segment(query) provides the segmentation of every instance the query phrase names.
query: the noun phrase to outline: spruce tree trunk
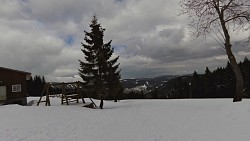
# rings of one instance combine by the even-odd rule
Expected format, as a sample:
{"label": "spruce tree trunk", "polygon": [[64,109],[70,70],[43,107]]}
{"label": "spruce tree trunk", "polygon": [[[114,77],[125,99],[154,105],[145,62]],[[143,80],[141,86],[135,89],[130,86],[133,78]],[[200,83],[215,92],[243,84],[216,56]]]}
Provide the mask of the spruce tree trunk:
{"label": "spruce tree trunk", "polygon": [[100,98],[101,99],[99,107],[102,109],[103,109],[103,97],[101,93]]}
{"label": "spruce tree trunk", "polygon": [[115,94],[114,101],[114,102],[118,102],[118,98],[117,94]]}
{"label": "spruce tree trunk", "polygon": [[118,102],[118,95],[117,91],[115,91],[114,98],[114,102]]}
{"label": "spruce tree trunk", "polygon": [[237,63],[237,62],[234,55],[233,54],[231,50],[231,47],[232,45],[228,43],[226,43],[225,46],[226,52],[228,56],[229,62],[230,60],[231,67],[234,73],[236,81],[236,89],[234,97],[233,102],[238,102],[242,100],[243,94],[243,89],[244,83],[242,74],[238,64]]}

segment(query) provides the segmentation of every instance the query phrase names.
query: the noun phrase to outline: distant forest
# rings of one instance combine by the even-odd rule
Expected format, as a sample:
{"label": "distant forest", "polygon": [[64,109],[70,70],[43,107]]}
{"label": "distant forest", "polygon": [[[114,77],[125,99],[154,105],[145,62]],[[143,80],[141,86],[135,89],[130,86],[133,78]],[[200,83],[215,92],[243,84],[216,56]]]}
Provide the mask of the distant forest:
{"label": "distant forest", "polygon": [[[233,98],[235,90],[235,78],[231,68],[229,61],[226,67],[220,67],[211,72],[207,66],[204,74],[199,74],[195,71],[192,75],[180,76],[172,79],[162,85],[156,87],[148,93],[144,93],[140,92],[140,93],[131,92],[127,94],[121,92],[118,99],[142,99],[146,98],[151,99],[169,99],[192,98]],[[46,82],[44,78],[40,76],[36,76],[27,81],[28,85],[28,92],[29,96],[40,96],[44,88]],[[250,98],[250,62],[248,58],[245,58],[244,61],[239,63],[240,68],[243,74],[244,82],[244,98]],[[97,98],[96,94],[92,94],[91,98]],[[114,97],[108,97],[106,99],[112,100]]]}
{"label": "distant forest", "polygon": [[29,96],[41,96],[43,90],[46,82],[44,77],[38,76],[36,74],[36,77],[35,75],[33,79],[31,76],[30,80],[27,81],[27,91]]}
{"label": "distant forest", "polygon": [[[228,62],[226,67],[220,67],[215,70],[212,73],[207,66],[204,74],[199,74],[195,71],[192,75],[186,76],[182,76],[175,78],[171,80],[161,87],[156,88],[152,91],[144,95],[140,94],[139,95],[143,97],[150,98],[174,98],[229,98],[233,98],[235,91],[235,77],[232,70],[229,62]],[[239,63],[240,68],[242,72],[244,80],[244,97],[246,98],[250,98],[250,63],[249,59],[245,57],[244,61]]]}

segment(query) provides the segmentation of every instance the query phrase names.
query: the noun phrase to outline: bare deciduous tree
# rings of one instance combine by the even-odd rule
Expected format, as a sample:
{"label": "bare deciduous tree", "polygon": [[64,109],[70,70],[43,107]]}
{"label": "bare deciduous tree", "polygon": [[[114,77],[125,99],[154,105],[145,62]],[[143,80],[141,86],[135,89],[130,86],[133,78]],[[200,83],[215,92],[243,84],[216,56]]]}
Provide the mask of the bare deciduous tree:
{"label": "bare deciduous tree", "polygon": [[231,65],[231,67],[235,75],[236,81],[236,88],[235,95],[233,100],[234,102],[241,101],[243,96],[243,79],[242,74],[236,60],[231,48],[232,48],[232,44],[230,32],[237,31],[245,30],[246,31],[250,29],[250,4],[249,0],[181,0],[180,5],[182,8],[182,14],[188,14],[191,20],[190,23],[191,27],[195,28],[194,34],[196,37],[209,35],[216,34],[216,40],[222,42]]}

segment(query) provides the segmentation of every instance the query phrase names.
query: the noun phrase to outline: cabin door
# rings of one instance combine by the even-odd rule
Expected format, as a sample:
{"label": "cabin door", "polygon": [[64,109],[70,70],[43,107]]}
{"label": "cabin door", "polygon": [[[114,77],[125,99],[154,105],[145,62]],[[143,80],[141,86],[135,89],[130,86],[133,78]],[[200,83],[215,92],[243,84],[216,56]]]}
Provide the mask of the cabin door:
{"label": "cabin door", "polygon": [[0,86],[0,102],[2,100],[6,100],[7,97],[6,92],[6,86]]}

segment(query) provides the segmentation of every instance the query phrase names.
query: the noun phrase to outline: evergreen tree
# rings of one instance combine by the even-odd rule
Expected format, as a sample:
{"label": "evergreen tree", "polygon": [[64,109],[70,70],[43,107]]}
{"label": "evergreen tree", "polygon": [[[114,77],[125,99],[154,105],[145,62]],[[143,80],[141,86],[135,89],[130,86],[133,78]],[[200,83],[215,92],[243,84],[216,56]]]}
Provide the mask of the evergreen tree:
{"label": "evergreen tree", "polygon": [[33,82],[33,77],[30,77],[29,81],[28,79],[27,82],[27,91],[29,96],[33,96],[33,89],[34,85],[33,87],[34,80]]}
{"label": "evergreen tree", "polygon": [[119,64],[116,65],[117,62],[119,57],[115,57],[114,59],[110,59],[113,54],[114,50],[115,49],[111,48],[111,44],[112,40],[111,39],[108,43],[104,44],[103,40],[104,34],[105,29],[98,23],[98,19],[94,15],[90,25],[91,30],[90,32],[84,31],[85,33],[85,37],[84,39],[86,43],[82,43],[83,48],[82,51],[85,55],[85,61],[83,61],[79,60],[81,69],[79,69],[79,73],[85,83],[85,84],[89,86],[87,88],[91,88],[90,85],[101,101],[100,104],[100,108],[103,108],[103,100],[110,94],[115,95],[119,95],[116,93],[120,92],[121,87],[120,80],[120,71],[116,70],[119,68]]}
{"label": "evergreen tree", "polygon": [[33,79],[31,76],[30,80],[27,81],[27,89],[29,96],[41,96],[42,93],[45,86],[45,84],[46,82],[44,77],[41,78],[40,76],[36,75],[35,76]]}
{"label": "evergreen tree", "polygon": [[243,73],[244,83],[245,81],[244,85],[245,89],[244,90],[244,96],[249,98],[250,96],[250,62],[248,58],[246,56],[243,62],[240,67],[241,67],[242,73]]}
{"label": "evergreen tree", "polygon": [[210,80],[211,76],[211,73],[209,69],[207,68],[209,67],[206,67],[204,81],[204,90],[206,95],[209,95],[211,93],[208,91],[212,90],[209,88],[210,83],[211,84]]}
{"label": "evergreen tree", "polygon": [[116,61],[117,63],[118,57],[108,63],[107,78],[106,76],[108,90],[109,94],[110,95],[112,96],[115,102],[117,102],[119,99],[121,92],[122,88],[122,84],[120,82],[120,69],[118,72],[117,70],[119,66],[119,64],[117,65],[115,65]]}
{"label": "evergreen tree", "polygon": [[200,98],[204,96],[202,96],[204,92],[204,90],[203,92],[204,88],[203,82],[199,74],[195,71],[193,74],[191,82],[192,94],[193,95],[189,98]]}
{"label": "evergreen tree", "polygon": [[227,62],[227,65],[225,69],[224,70],[223,76],[220,78],[224,79],[222,81],[223,87],[224,85],[224,90],[222,90],[224,94],[222,97],[228,98],[232,98],[234,96],[236,89],[236,79],[230,64],[230,62]]}

